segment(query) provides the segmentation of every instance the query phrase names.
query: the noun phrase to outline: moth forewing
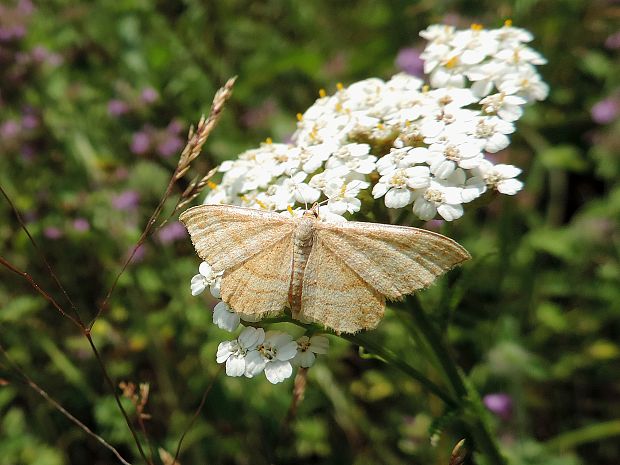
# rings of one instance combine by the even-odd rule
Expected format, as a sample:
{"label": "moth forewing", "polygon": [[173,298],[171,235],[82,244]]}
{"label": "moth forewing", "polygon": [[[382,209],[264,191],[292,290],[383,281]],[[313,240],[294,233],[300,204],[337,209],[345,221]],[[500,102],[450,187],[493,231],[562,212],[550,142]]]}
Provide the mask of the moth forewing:
{"label": "moth forewing", "polygon": [[221,294],[223,301],[240,314],[257,317],[272,316],[282,313],[288,302],[292,260],[292,233],[277,242],[225,272],[222,278],[221,287]]}
{"label": "moth forewing", "polygon": [[292,218],[283,217],[275,213],[248,208],[223,205],[203,205],[190,208],[181,214],[179,219],[187,228],[196,251],[203,260],[210,264],[215,271],[222,271],[230,269],[262,251],[281,240],[292,232],[295,226]]}
{"label": "moth forewing", "polygon": [[456,242],[442,235],[422,229],[373,223],[348,222],[340,224],[320,223],[316,233],[323,245],[335,254],[376,291],[392,300],[396,300],[419,289],[427,287],[439,276],[470,257],[469,253]]}

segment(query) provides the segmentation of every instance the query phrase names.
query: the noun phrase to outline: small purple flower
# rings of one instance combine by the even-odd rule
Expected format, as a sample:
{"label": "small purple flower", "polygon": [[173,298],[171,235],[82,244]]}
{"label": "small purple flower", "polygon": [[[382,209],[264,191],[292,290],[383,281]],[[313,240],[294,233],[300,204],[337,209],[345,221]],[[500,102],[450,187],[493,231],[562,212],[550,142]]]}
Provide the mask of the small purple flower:
{"label": "small purple flower", "polygon": [[25,144],[21,146],[20,153],[23,160],[27,161],[31,161],[34,159],[35,155],[35,150],[33,146],[29,144]]}
{"label": "small purple flower", "polygon": [[0,127],[0,136],[4,139],[11,139],[16,137],[20,133],[21,127],[16,121],[12,120],[8,120],[3,123]]}
{"label": "small purple flower", "polygon": [[143,89],[141,93],[141,99],[144,103],[149,104],[153,103],[157,100],[158,96],[158,94],[156,90],[151,87],[146,87],[148,88]]}
{"label": "small purple flower", "polygon": [[616,98],[607,98],[596,103],[591,109],[591,114],[593,121],[599,124],[607,124],[614,121],[617,117],[620,110],[620,101]]}
{"label": "small purple flower", "polygon": [[149,150],[151,143],[150,137],[145,131],[140,131],[133,134],[132,140],[130,146],[130,150],[134,153],[140,155],[145,153]]}
{"label": "small purple flower", "polygon": [[117,99],[113,99],[108,102],[107,109],[109,116],[120,116],[127,113],[129,111],[129,107],[127,103],[121,100]]}
{"label": "small purple flower", "polygon": [[17,7],[17,11],[18,11],[23,15],[27,16],[31,15],[34,11],[34,6],[31,0],[19,0]]}
{"label": "small purple flower", "polygon": [[129,171],[124,167],[117,167],[114,173],[114,178],[117,180],[123,180],[127,179],[129,175]]}
{"label": "small purple flower", "polygon": [[166,244],[170,243],[176,240],[184,238],[187,234],[185,227],[181,223],[177,221],[169,224],[161,228],[157,234],[158,238],[161,243]]}
{"label": "small purple flower", "polygon": [[84,218],[75,218],[73,222],[73,229],[79,232],[84,232],[89,230],[90,229],[90,225],[88,221]]}
{"label": "small purple flower", "polygon": [[265,127],[270,118],[277,110],[276,102],[272,99],[267,99],[259,105],[246,111],[241,117],[242,121],[247,128],[256,128]]}
{"label": "small purple flower", "polygon": [[168,125],[166,129],[169,133],[177,135],[183,131],[183,125],[180,120],[176,119],[173,119]]}
{"label": "small purple flower", "polygon": [[37,128],[39,124],[39,120],[37,116],[33,114],[29,113],[27,113],[22,116],[21,124],[22,128],[26,129],[27,130],[32,130]]}
{"label": "small purple flower", "polygon": [[39,45],[34,47],[31,51],[31,56],[34,62],[42,63],[48,60],[51,55],[51,54],[47,48],[43,46]]}
{"label": "small purple flower", "polygon": [[504,393],[492,393],[484,396],[483,402],[487,409],[495,414],[504,420],[507,420],[511,418],[513,405],[512,398],[508,394]]}
{"label": "small purple flower", "polygon": [[61,238],[63,236],[63,232],[58,228],[53,226],[49,226],[44,229],[43,233],[46,238],[54,240]]}
{"label": "small purple flower", "polygon": [[115,209],[123,211],[126,211],[135,209],[139,203],[140,197],[139,192],[131,190],[127,190],[112,198],[112,204]]}
{"label": "small purple flower", "polygon": [[605,47],[613,50],[620,49],[620,31],[615,33],[614,33],[607,37],[605,41]]}
{"label": "small purple flower", "polygon": [[445,221],[443,220],[433,219],[435,220],[430,220],[425,223],[423,227],[426,229],[437,232],[438,230],[439,232]]}
{"label": "small purple flower", "polygon": [[183,146],[183,140],[177,136],[169,135],[163,141],[158,144],[157,149],[158,153],[164,157],[168,157],[178,152]]}
{"label": "small purple flower", "polygon": [[24,25],[15,25],[7,27],[5,26],[0,26],[0,41],[4,42],[8,42],[22,38],[26,33],[26,29]]}
{"label": "small purple flower", "polygon": [[419,49],[411,47],[400,49],[396,58],[395,63],[398,68],[406,73],[414,76],[421,77],[424,75],[424,61],[420,58],[421,53]]}
{"label": "small purple flower", "polygon": [[134,248],[132,247],[127,250],[126,255],[127,258],[131,257],[131,256],[133,252],[133,257],[131,258],[130,263],[137,263],[143,261],[145,256],[146,250],[144,244],[141,244],[136,248],[134,253]]}

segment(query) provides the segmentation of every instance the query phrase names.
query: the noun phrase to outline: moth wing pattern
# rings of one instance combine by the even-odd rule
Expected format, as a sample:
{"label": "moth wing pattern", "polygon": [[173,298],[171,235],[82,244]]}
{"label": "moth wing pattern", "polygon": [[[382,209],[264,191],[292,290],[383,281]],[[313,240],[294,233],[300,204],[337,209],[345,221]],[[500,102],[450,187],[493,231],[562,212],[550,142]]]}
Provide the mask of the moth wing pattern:
{"label": "moth wing pattern", "polygon": [[211,266],[215,272],[223,271],[234,267],[240,263],[263,251],[292,233],[295,227],[295,222],[293,218],[287,218],[271,212],[248,208],[225,205],[201,205],[187,210],[180,215],[180,221],[186,226],[195,249],[199,256]]}
{"label": "moth wing pattern", "polygon": [[322,222],[317,224],[317,237],[321,244],[335,254],[376,291],[391,300],[397,300],[420,289],[428,287],[438,277],[470,257],[469,253],[455,241],[437,233],[417,228],[364,222],[327,223]]}

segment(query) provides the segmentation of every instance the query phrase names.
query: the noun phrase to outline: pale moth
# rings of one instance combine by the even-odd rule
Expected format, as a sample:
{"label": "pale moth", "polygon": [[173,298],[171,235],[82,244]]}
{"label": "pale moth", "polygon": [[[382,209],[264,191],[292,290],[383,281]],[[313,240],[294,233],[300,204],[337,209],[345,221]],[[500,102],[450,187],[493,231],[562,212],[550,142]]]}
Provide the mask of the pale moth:
{"label": "pale moth", "polygon": [[363,222],[326,223],[319,220],[319,210],[317,205],[306,211],[301,218],[288,217],[272,212],[227,205],[201,205],[187,210],[179,217],[187,228],[198,255],[211,266],[214,272],[223,272],[221,284],[221,299],[237,312],[254,320],[280,314],[289,306],[294,319],[309,322],[315,322],[340,334],[375,328],[383,317],[386,299],[397,300],[429,285],[439,276],[470,257],[469,253],[455,241],[431,231],[409,227]]}

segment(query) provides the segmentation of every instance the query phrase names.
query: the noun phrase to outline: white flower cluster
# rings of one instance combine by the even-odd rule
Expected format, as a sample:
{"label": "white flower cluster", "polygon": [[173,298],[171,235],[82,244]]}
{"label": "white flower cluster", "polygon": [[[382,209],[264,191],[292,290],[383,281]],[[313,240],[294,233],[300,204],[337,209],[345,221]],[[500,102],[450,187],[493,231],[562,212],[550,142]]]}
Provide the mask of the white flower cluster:
{"label": "white flower cluster", "polygon": [[[479,99],[490,95],[494,90],[499,91],[481,103],[491,109],[484,112],[495,113],[502,112],[501,118],[508,121],[514,121],[520,118],[522,111],[521,106],[528,102],[545,99],[548,93],[548,86],[542,80],[535,67],[547,62],[538,52],[523,44],[533,40],[532,33],[523,29],[513,27],[509,19],[501,29],[485,30],[481,25],[473,24],[469,30],[456,30],[453,26],[433,25],[419,34],[430,42],[421,56],[425,63],[424,70],[429,76],[431,86],[435,88],[448,87],[467,87],[467,79],[472,83],[471,90]],[[497,104],[508,108],[494,109]],[[509,102],[502,102],[508,96]]]}
{"label": "white flower cluster", "polygon": [[[220,185],[211,184],[205,203],[238,205],[298,215],[302,206],[321,201],[327,204],[320,211],[321,220],[344,221],[344,214],[359,212],[362,199],[382,198],[386,207],[397,209],[411,205],[413,213],[422,220],[430,220],[438,216],[450,222],[464,215],[463,206],[490,190],[509,195],[515,195],[524,185],[516,178],[522,170],[512,165],[494,163],[489,155],[506,148],[515,129],[514,123],[522,116],[524,106],[546,97],[548,89],[535,68],[546,62],[542,56],[524,44],[532,40],[531,33],[507,23],[501,28],[489,31],[475,24],[469,30],[456,30],[453,26],[433,25],[420,33],[429,42],[422,55],[429,84],[411,75],[399,74],[386,81],[372,77],[346,87],[339,84],[336,94],[329,96],[321,89],[319,99],[303,114],[298,114],[297,129],[290,144],[274,143],[269,139],[259,147],[242,153],[236,160],[224,162],[218,170],[224,174]],[[292,362],[305,366],[313,364],[315,353],[326,353],[328,340],[320,335],[295,341],[288,334],[247,327],[237,339],[220,344],[217,355],[218,363],[226,362],[226,373],[232,376],[254,376],[263,370],[270,382],[278,382],[292,375]],[[219,279],[204,262],[199,274],[192,279],[192,292],[195,296],[209,286],[213,295],[219,299]],[[220,327],[234,332],[243,318],[221,301],[214,309],[213,320]]]}
{"label": "white flower cluster", "polygon": [[321,97],[302,115],[298,115],[298,127],[290,144],[273,143],[269,140],[258,148],[245,151],[237,160],[224,162],[219,169],[224,175],[221,184],[213,187],[204,202],[231,204],[277,211],[289,210],[324,199],[328,206],[321,211],[325,220],[343,220],[342,214],[359,212],[361,205],[360,194],[370,187],[374,199],[383,198],[387,208],[401,208],[411,204],[414,214],[423,220],[434,219],[438,213],[444,220],[451,221],[464,215],[463,204],[470,202],[490,189],[512,196],[522,188],[522,183],[516,179],[520,169],[511,165],[495,164],[485,155],[505,149],[510,143],[509,135],[515,131],[514,122],[521,117],[524,105],[546,97],[548,88],[534,67],[546,62],[541,55],[523,44],[533,39],[530,33],[507,23],[501,28],[489,31],[475,24],[469,30],[456,30],[453,26],[433,25],[420,34],[429,41],[422,55],[431,86],[424,85],[420,79],[400,73],[386,82],[375,77],[355,83],[346,88],[339,84],[336,94],[329,96],[321,90]]}
{"label": "white flower cluster", "polygon": [[[220,343],[216,355],[217,363],[226,363],[226,375],[231,376],[245,376],[251,378],[264,371],[267,379],[273,384],[281,382],[290,377],[293,371],[293,366],[308,367],[313,366],[317,354],[326,354],[329,346],[329,340],[323,336],[315,335],[311,337],[303,336],[294,341],[292,336],[286,333],[278,331],[270,331],[266,332],[261,328],[240,326],[244,328],[237,339]],[[215,298],[220,298],[220,291],[221,273],[215,273],[207,263],[203,262],[199,268],[199,273],[191,279],[191,291],[193,296],[200,295],[207,287]],[[213,322],[220,328],[232,332],[236,331],[240,325],[240,316],[231,310],[225,302],[221,301],[215,306],[213,313]]]}

